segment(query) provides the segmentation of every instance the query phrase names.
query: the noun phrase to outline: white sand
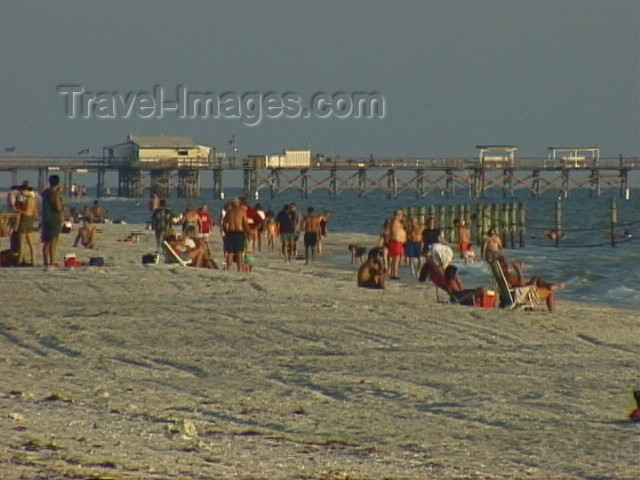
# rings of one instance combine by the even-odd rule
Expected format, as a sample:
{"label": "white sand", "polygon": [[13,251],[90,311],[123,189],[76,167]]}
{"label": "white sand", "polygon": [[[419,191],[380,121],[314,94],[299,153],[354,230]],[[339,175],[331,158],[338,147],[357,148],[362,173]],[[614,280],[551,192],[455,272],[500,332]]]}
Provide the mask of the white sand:
{"label": "white sand", "polygon": [[[171,265],[141,266],[141,255],[154,250],[153,238],[133,244],[115,241],[140,226],[105,225],[96,251],[74,249],[80,260],[103,255],[109,266],[70,270],[0,269],[2,315],[0,325],[0,478],[306,479],[549,478],[631,478],[639,475],[638,426],[627,421],[634,404],[631,391],[638,383],[639,325],[636,312],[559,302],[558,314],[509,312],[437,304],[433,288],[409,280],[390,284],[386,291],[357,290],[346,247],[347,243],[373,244],[371,237],[332,234],[327,254],[344,256],[344,262],[286,263],[275,254],[257,254],[256,270],[250,274],[187,268]],[[71,236],[63,236],[61,253],[70,252]]]}

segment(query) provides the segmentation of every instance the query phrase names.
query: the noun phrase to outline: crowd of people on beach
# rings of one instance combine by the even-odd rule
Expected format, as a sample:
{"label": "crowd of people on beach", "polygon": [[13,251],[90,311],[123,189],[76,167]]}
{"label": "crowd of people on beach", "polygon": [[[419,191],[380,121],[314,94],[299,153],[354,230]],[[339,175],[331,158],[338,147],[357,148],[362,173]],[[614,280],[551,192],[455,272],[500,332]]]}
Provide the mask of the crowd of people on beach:
{"label": "crowd of people on beach", "polygon": [[[350,244],[349,249],[352,253],[352,262],[357,258],[361,264],[357,276],[357,284],[361,287],[377,289],[384,289],[386,281],[400,279],[400,265],[408,266],[413,277],[423,281],[429,278],[439,287],[446,291],[454,302],[465,305],[482,305],[490,289],[482,286],[471,289],[465,288],[458,274],[459,268],[453,264],[454,253],[444,237],[434,218],[427,219],[426,225],[422,225],[418,218],[414,217],[407,221],[403,210],[397,209],[391,218],[384,221],[380,233],[378,245],[369,250],[366,261],[364,257],[367,248]],[[539,277],[524,278],[524,264],[509,261],[505,255],[502,241],[495,227],[490,227],[484,237],[481,249],[481,258],[488,263],[498,262],[508,284],[512,288],[529,286],[536,289],[537,299],[546,302],[549,311],[556,311],[556,291],[563,289],[565,284],[556,284]],[[454,243],[462,263],[466,265],[475,263],[475,255],[470,225],[464,220],[454,219],[453,224],[455,236]]]}
{"label": "crowd of people on beach", "polygon": [[[285,261],[290,262],[298,257],[300,238],[303,240],[305,265],[313,262],[317,253],[322,253],[322,245],[327,235],[327,223],[330,216],[329,211],[318,215],[312,207],[308,207],[305,217],[300,214],[295,203],[285,204],[280,212],[276,213],[270,207],[265,210],[258,202],[252,206],[242,197],[235,198],[223,206],[217,224],[205,204],[197,208],[189,204],[183,213],[177,215],[168,208],[166,200],[154,193],[148,202],[151,215],[150,226],[155,232],[158,254],[166,247],[166,241],[176,254],[193,266],[209,268],[219,268],[211,249],[210,238],[216,224],[220,231],[224,269],[231,270],[235,264],[238,271],[249,272],[254,268],[255,260],[253,253],[262,251],[275,252],[277,239],[280,238],[279,252]],[[178,227],[182,232],[176,233]]]}
{"label": "crowd of people on beach", "polygon": [[[63,192],[59,175],[51,175],[48,179],[49,186],[38,194],[27,180],[20,184],[11,186],[6,198],[6,213],[0,216],[0,236],[9,238],[9,248],[0,251],[0,266],[37,266],[37,258],[35,232],[40,231],[42,247],[42,261],[46,268],[57,264],[58,241],[60,233],[68,233],[75,229],[74,224],[81,223],[72,246],[76,247],[80,245],[86,248],[95,248],[97,230],[94,223],[105,222],[106,212],[96,199],[91,207],[87,206],[80,212],[76,207],[66,208],[63,199]],[[86,189],[71,189],[70,195],[80,198],[86,194]]]}
{"label": "crowd of people on beach", "polygon": [[[230,270],[235,266],[240,273],[253,271],[256,251],[278,252],[287,263],[300,258],[308,265],[321,253],[326,237],[330,212],[317,213],[313,207],[308,207],[305,216],[300,213],[295,203],[285,204],[277,214],[270,206],[266,210],[258,203],[252,206],[244,198],[238,197],[225,204],[216,222],[207,205],[189,206],[179,216],[170,210],[166,200],[154,193],[148,202],[151,215],[150,227],[154,230],[158,256],[166,248],[191,266],[205,268],[220,268],[210,245],[215,226],[219,227],[223,257],[222,268]],[[458,275],[459,266],[453,265],[453,250],[444,237],[434,218],[427,219],[424,226],[416,216],[407,220],[403,210],[399,209],[383,223],[377,245],[371,249],[357,245],[349,245],[352,263],[360,263],[357,276],[357,286],[384,289],[386,282],[400,279],[401,266],[409,267],[412,277],[422,280],[434,277],[434,270],[439,269],[439,286],[448,292],[457,303],[478,305],[489,289],[483,287],[465,289]],[[58,240],[60,232],[73,230],[76,223],[80,223],[73,245],[92,249],[96,244],[96,223],[105,221],[107,213],[97,200],[80,211],[75,207],[65,208],[59,175],[50,175],[48,187],[38,196],[28,181],[12,187],[7,196],[8,215],[3,215],[0,224],[1,234],[10,238],[9,249],[0,251],[0,264],[4,266],[36,265],[34,233],[38,228],[41,233],[43,266],[56,265]],[[488,263],[497,262],[511,287],[534,286],[538,297],[546,302],[550,311],[555,311],[555,294],[565,284],[555,284],[539,277],[524,278],[524,264],[510,261],[505,256],[501,239],[495,228],[490,227],[484,237],[479,256]],[[455,219],[453,223],[454,238],[451,243],[456,247],[461,262],[466,265],[476,262],[471,227],[467,221]],[[305,251],[299,256],[300,239]]]}

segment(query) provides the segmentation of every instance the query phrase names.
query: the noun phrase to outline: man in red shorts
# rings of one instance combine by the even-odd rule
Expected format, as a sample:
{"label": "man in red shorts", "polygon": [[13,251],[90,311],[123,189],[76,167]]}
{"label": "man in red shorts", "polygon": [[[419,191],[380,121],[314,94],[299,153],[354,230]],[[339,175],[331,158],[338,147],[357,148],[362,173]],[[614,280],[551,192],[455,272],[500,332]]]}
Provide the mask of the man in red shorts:
{"label": "man in red shorts", "polygon": [[401,258],[404,253],[404,244],[406,243],[407,237],[406,231],[404,225],[404,212],[398,208],[395,212],[390,224],[390,232],[388,246],[390,261],[389,274],[391,279],[399,279],[399,267]]}

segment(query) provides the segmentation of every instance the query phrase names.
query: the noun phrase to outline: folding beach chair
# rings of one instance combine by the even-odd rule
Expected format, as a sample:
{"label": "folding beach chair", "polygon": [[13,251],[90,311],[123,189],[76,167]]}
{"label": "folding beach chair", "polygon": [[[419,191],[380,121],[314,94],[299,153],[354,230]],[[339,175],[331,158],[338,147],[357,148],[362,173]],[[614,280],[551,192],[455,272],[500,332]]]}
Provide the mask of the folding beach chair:
{"label": "folding beach chair", "polygon": [[165,262],[169,264],[177,263],[183,266],[188,266],[192,263],[192,259],[185,260],[181,257],[179,253],[175,251],[167,241],[164,241],[162,245]]}
{"label": "folding beach chair", "polygon": [[518,310],[535,310],[540,301],[538,294],[537,286],[511,287],[507,280],[499,261],[497,259],[489,262],[489,266],[494,279],[495,284],[500,296],[500,307]]}
{"label": "folding beach chair", "polygon": [[[429,279],[436,288],[436,301],[439,303],[447,303],[451,302],[453,297],[450,295],[444,275],[444,270],[433,255],[429,255],[425,263],[420,270],[418,279],[421,283]],[[440,294],[441,289],[444,293],[444,295]]]}

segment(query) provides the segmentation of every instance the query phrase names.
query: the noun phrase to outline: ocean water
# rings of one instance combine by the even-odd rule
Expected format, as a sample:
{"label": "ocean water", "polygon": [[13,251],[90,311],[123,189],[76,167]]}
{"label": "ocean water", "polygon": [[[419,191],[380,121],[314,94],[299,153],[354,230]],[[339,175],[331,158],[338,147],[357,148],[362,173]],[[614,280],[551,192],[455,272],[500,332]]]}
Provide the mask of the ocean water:
{"label": "ocean water", "polygon": [[[438,205],[515,202],[523,202],[526,210],[525,248],[510,248],[506,251],[511,259],[525,262],[527,275],[538,275],[555,282],[564,282],[567,288],[559,294],[559,301],[566,300],[631,308],[640,307],[640,232],[640,190],[632,190],[629,201],[616,197],[618,227],[616,231],[616,248],[611,246],[610,214],[613,192],[598,198],[590,198],[587,190],[572,191],[570,199],[562,199],[563,228],[568,237],[557,246],[543,235],[545,231],[554,228],[556,204],[559,198],[551,192],[545,193],[542,198],[535,199],[524,192],[516,192],[516,196],[503,200],[502,191],[489,192],[483,200],[471,200],[465,191],[452,198],[431,195],[419,199],[410,191],[391,199],[383,192],[374,192],[361,199],[356,192],[346,191],[332,199],[326,190],[313,192],[308,198],[302,198],[299,192],[287,191],[276,198],[271,198],[268,190],[260,190],[260,198],[251,201],[259,202],[263,208],[272,207],[277,213],[285,203],[296,202],[302,213],[309,206],[333,212],[329,224],[329,231],[377,234],[384,219],[389,217],[396,208]],[[132,199],[106,197],[99,200],[109,211],[109,218],[130,223],[145,223],[149,220],[148,198]],[[167,198],[169,207],[178,214],[190,203],[196,205],[207,204],[212,212],[217,215],[226,200],[214,199],[212,189],[203,189],[201,199]],[[490,285],[491,279],[487,266],[480,261],[473,265],[461,266],[461,276],[466,286]],[[225,189],[226,199],[242,195],[240,188]],[[94,201],[91,197],[78,202],[68,201],[69,206],[83,207]],[[345,257],[333,261],[349,263],[345,245]]]}

